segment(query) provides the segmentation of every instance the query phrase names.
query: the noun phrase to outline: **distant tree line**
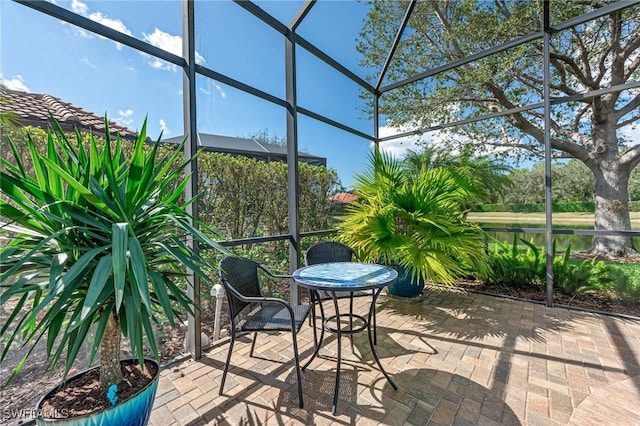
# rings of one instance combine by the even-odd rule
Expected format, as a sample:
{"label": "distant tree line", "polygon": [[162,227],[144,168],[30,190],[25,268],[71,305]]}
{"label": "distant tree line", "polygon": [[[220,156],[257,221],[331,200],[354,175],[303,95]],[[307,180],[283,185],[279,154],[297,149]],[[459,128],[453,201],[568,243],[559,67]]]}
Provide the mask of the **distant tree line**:
{"label": "distant tree line", "polygon": [[[595,182],[592,173],[584,164],[576,160],[572,160],[563,164],[553,164],[551,168],[552,190],[552,196],[553,202],[561,203],[584,202],[594,202]],[[527,169],[514,169],[507,176],[511,183],[510,187],[501,194],[501,202],[505,204],[532,204],[545,202],[545,167],[542,161]],[[640,169],[635,169],[631,174],[629,182],[629,195],[630,201],[640,201]]]}
{"label": "distant tree line", "polygon": [[[486,191],[485,203],[492,204],[518,205],[523,204],[543,204],[545,200],[545,169],[544,162],[539,162],[528,168],[515,168],[510,166],[501,158],[476,156],[470,149],[456,153],[443,146],[423,146],[420,151],[410,151],[403,161],[408,169],[417,172],[422,168],[431,168],[439,166],[447,166],[465,169],[481,182]],[[556,162],[551,166],[552,199],[553,203],[594,203],[595,181],[592,172],[581,162],[575,159],[564,162]],[[629,182],[629,201],[640,201],[640,169],[636,169],[631,174]]]}

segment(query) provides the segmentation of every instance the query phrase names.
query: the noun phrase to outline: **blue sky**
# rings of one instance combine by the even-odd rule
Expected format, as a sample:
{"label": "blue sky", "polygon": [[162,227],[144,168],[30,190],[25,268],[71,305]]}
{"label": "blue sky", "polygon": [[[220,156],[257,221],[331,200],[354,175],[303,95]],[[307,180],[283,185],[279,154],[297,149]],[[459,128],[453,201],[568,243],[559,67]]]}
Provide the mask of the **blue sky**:
{"label": "blue sky", "polygon": [[[183,135],[181,70],[172,65],[117,44],[8,0],[0,0],[0,77],[9,88],[48,94],[100,115],[107,114],[111,119],[136,130],[148,116],[148,134],[153,138]],[[196,42],[197,60],[200,64],[280,98],[285,99],[284,42],[281,35],[231,1],[202,1],[196,1]],[[197,108],[199,131],[230,136],[244,136],[263,131],[284,138],[286,125],[285,109],[215,81],[200,76],[197,80],[198,99]],[[153,1],[103,1],[55,0],[57,5],[176,54],[181,54],[181,8],[179,0]],[[373,134],[373,122],[364,116],[357,85],[303,49],[298,47],[298,102],[302,106],[368,134]],[[364,2],[320,0],[298,29],[299,34],[364,79],[368,71],[358,68],[359,57],[355,49],[356,41],[367,6]],[[301,115],[299,121],[299,149],[327,158],[328,167],[337,169],[343,185],[351,186],[354,174],[365,166],[372,145],[369,141]],[[285,24],[289,23],[303,2],[299,1],[256,1],[258,5]],[[412,140],[399,141],[384,145],[398,153],[413,145]],[[389,129],[382,128],[381,135],[389,135]]]}

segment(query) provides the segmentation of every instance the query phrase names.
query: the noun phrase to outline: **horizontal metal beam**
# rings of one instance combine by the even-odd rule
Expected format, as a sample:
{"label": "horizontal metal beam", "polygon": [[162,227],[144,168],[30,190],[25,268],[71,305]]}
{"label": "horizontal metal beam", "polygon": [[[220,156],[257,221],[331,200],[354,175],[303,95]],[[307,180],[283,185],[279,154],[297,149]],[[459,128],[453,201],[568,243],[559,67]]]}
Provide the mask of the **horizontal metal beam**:
{"label": "horizontal metal beam", "polygon": [[234,0],[235,3],[246,10],[277,31],[283,35],[285,35],[289,32],[289,28],[285,25],[251,1],[245,0]]}
{"label": "horizontal metal beam", "polygon": [[61,20],[122,44],[132,48],[143,52],[183,68],[187,67],[187,63],[185,59],[136,38],[113,29],[90,19],[82,16],[49,2],[41,0],[34,1],[16,0],[12,0],[18,3]]}
{"label": "horizontal metal beam", "polygon": [[[380,94],[394,89],[460,66],[506,50],[542,37],[543,33],[539,31],[521,37],[475,54],[470,55],[447,64],[413,76],[398,82],[380,88]],[[614,2],[606,6],[599,8],[575,18],[563,22],[550,27],[552,31],[557,32],[598,18],[619,10],[622,10],[635,5],[640,4],[640,0],[623,1]]]}
{"label": "horizontal metal beam", "polygon": [[499,111],[488,114],[457,121],[440,125],[433,126],[428,128],[423,128],[397,134],[378,139],[381,142],[398,139],[404,137],[425,133],[471,123],[499,117],[541,108],[544,106],[543,102],[539,102],[539,103],[513,108],[507,110]]}
{"label": "horizontal metal beam", "polygon": [[[564,235],[593,235],[616,236],[623,236],[640,237],[640,231],[614,231],[558,228],[552,230],[553,234]],[[230,247],[251,244],[259,244],[269,242],[291,240],[292,236],[289,234],[282,235],[259,237],[221,241],[217,242],[224,247]],[[483,231],[488,232],[505,232],[518,233],[543,234],[546,232],[545,228],[531,228],[509,227],[482,227]],[[331,235],[338,233],[336,229],[330,229],[326,230],[312,231],[301,233],[301,237],[317,237]]]}
{"label": "horizontal metal beam", "polygon": [[313,112],[302,107],[298,106],[297,109],[298,112],[304,115],[345,131],[360,137],[371,141],[375,141],[375,138],[373,136],[366,134],[351,127],[342,124],[317,113]]}
{"label": "horizontal metal beam", "polygon": [[[552,234],[565,235],[590,235],[594,236],[598,235],[603,236],[621,236],[640,237],[640,231],[628,230],[621,230],[617,231],[611,230],[576,229],[575,229],[557,228],[559,229],[552,229]],[[507,227],[482,227],[482,230],[486,232],[503,232],[518,233],[541,234],[547,233],[545,228],[529,228]],[[475,219],[474,222],[481,222],[483,221]]]}
{"label": "horizontal metal beam", "polygon": [[[418,129],[389,136],[378,139],[382,142],[398,139],[404,137],[422,134],[434,131],[485,120],[524,112],[544,107],[544,102],[537,103],[495,112],[488,114],[431,127]],[[559,97],[551,99],[551,105],[558,105],[569,102],[587,99],[606,94],[640,87],[640,82],[631,82],[624,84],[564,97]]]}
{"label": "horizontal metal beam", "polygon": [[571,96],[559,97],[551,99],[551,104],[556,105],[569,102],[583,100],[607,94],[640,87],[640,81],[634,81],[632,82],[628,82],[624,84],[609,87],[576,94]]}
{"label": "horizontal metal beam", "polygon": [[283,107],[287,107],[288,105],[286,101],[268,93],[260,90],[251,86],[229,77],[205,67],[200,65],[196,65],[196,71],[197,73],[215,80],[245,92],[253,95],[270,102]]}
{"label": "horizontal metal beam", "polygon": [[567,29],[583,23],[591,21],[603,16],[605,16],[617,11],[640,4],[640,0],[626,0],[622,1],[615,1],[605,6],[598,8],[574,18],[562,22],[555,25],[550,26],[551,31],[555,32]]}
{"label": "horizontal metal beam", "polygon": [[441,66],[432,69],[415,75],[406,79],[400,81],[386,86],[380,89],[380,93],[384,93],[388,91],[423,79],[478,60],[509,49],[532,41],[542,37],[542,31],[534,32],[494,47],[465,57]]}
{"label": "horizontal metal beam", "polygon": [[[224,247],[230,247],[242,245],[255,244],[259,244],[268,242],[281,241],[293,241],[293,236],[290,234],[285,234],[283,235],[270,236],[262,237],[257,237],[242,239],[227,240],[223,241],[218,241],[218,245],[219,244]],[[208,250],[213,250],[212,248]]]}
{"label": "horizontal metal beam", "polygon": [[375,93],[376,91],[374,87],[366,81],[354,73],[322,51],[314,45],[305,39],[300,35],[296,33],[296,43],[327,64],[371,93]]}

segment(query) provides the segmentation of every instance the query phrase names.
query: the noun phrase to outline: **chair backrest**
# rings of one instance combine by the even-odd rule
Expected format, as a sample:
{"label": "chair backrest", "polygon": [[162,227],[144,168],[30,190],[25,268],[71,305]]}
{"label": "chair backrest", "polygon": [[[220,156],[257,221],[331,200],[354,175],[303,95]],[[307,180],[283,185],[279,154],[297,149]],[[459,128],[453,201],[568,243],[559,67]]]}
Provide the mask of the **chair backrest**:
{"label": "chair backrest", "polygon": [[257,297],[261,296],[258,274],[258,267],[257,263],[250,259],[230,256],[223,259],[219,262],[221,273],[221,279],[227,294],[227,298],[229,302],[231,319],[234,319],[250,302],[243,301],[237,297],[236,293],[246,297]]}
{"label": "chair backrest", "polygon": [[312,265],[321,263],[338,262],[351,262],[355,256],[357,258],[353,249],[339,242],[327,241],[321,241],[323,242],[318,242],[310,247],[305,254],[305,261],[306,265]]}

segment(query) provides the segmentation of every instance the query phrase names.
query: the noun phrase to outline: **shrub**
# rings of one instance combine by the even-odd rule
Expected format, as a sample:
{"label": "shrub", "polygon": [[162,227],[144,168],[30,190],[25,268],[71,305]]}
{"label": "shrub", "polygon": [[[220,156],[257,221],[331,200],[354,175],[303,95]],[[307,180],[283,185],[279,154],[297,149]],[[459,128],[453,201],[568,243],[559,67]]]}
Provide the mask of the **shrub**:
{"label": "shrub", "polygon": [[[531,242],[518,238],[515,234],[513,244],[496,242],[496,246],[490,254],[490,271],[486,281],[492,284],[497,284],[510,287],[521,288],[536,286],[543,289],[545,284],[546,270],[546,253]],[[636,288],[627,284],[605,262],[596,260],[574,261],[570,259],[570,246],[562,256],[556,256],[553,260],[554,288],[562,294],[573,295],[592,290],[600,291],[607,289],[614,293],[618,292],[628,299]],[[522,242],[528,247],[523,252],[518,246],[518,240]],[[556,245],[554,240],[552,253],[556,252]],[[640,294],[640,284],[636,289]]]}
{"label": "shrub", "polygon": [[[534,204],[479,204],[474,207],[473,211],[478,212],[501,212],[524,213],[540,213],[545,212],[545,203],[536,203]],[[563,203],[552,203],[552,212],[589,212],[593,213],[595,210],[595,206],[594,202],[567,202]],[[632,208],[632,202],[630,202],[630,211]]]}
{"label": "shrub", "polygon": [[[540,281],[540,270],[544,271],[545,264],[544,259],[540,254],[540,250],[531,242],[519,238],[514,233],[514,239],[511,245],[504,242],[495,241],[495,247],[489,255],[489,270],[486,281],[492,284],[497,284],[510,287],[523,288],[538,285]],[[522,241],[528,248],[523,252],[518,248],[518,240]]]}
{"label": "shrub", "polygon": [[[576,262],[570,260],[570,247],[568,247],[562,257],[554,257],[553,265],[554,287],[561,293],[570,296],[592,290],[599,291],[610,282],[612,277],[608,265],[602,261],[595,259]],[[555,254],[555,240],[552,247]],[[544,269],[541,276],[544,277]]]}
{"label": "shrub", "polygon": [[616,263],[610,263],[608,267],[609,280],[603,285],[601,290],[612,294],[614,298],[624,303],[640,302],[640,265]]}

